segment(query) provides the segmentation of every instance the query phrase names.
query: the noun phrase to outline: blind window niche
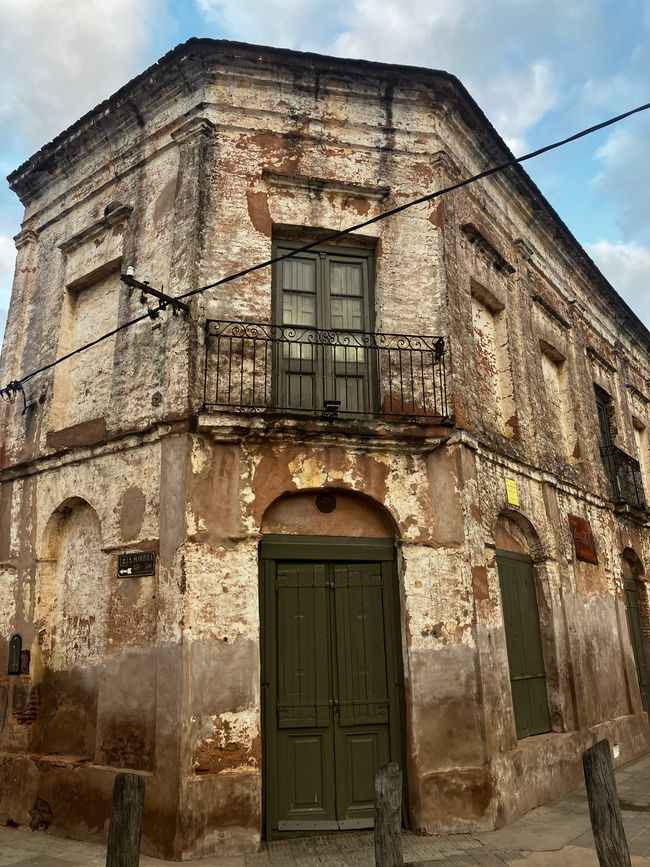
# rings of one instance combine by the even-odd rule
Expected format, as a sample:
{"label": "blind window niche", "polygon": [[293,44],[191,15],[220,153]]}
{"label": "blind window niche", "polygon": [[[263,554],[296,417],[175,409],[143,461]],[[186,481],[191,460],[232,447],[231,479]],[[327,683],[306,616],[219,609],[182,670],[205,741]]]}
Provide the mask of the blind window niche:
{"label": "blind window niche", "polygon": [[545,341],[539,340],[541,362],[546,400],[546,410],[551,421],[553,431],[556,436],[561,451],[568,459],[573,457],[576,444],[576,432],[565,358],[557,349]]}
{"label": "blind window niche", "polygon": [[[106,416],[110,400],[115,340],[113,336],[67,360],[55,368],[54,393],[50,423],[50,429],[58,430]],[[108,273],[103,273],[66,287],[61,320],[58,357],[65,355],[115,328],[117,324],[120,287],[120,267]]]}
{"label": "blind window niche", "polygon": [[489,426],[508,437],[515,437],[517,432],[516,407],[510,357],[506,310],[504,305],[491,293],[473,280],[471,287],[472,321],[475,357],[479,390],[483,417]]}

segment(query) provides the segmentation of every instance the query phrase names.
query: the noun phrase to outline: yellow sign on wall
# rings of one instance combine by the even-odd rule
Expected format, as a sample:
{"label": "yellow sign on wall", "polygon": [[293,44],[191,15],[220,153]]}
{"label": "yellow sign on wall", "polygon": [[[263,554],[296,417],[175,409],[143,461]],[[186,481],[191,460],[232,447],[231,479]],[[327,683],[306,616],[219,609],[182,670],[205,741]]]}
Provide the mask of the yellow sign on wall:
{"label": "yellow sign on wall", "polygon": [[508,504],[515,506],[520,506],[518,495],[517,486],[515,480],[505,478],[506,491]]}

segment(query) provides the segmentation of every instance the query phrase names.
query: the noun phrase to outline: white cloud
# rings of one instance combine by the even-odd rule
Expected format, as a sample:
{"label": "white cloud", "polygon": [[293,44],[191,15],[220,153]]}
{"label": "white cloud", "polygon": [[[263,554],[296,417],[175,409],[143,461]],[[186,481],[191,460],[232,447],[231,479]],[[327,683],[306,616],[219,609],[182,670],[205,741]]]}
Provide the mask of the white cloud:
{"label": "white cloud", "polygon": [[587,251],[608,280],[646,325],[650,329],[650,247],[637,242],[624,242],[614,243],[603,240],[586,246]]}
{"label": "white cloud", "polygon": [[0,235],[0,342],[3,336],[14,271],[16,251],[13,239],[10,236]]}
{"label": "white cloud", "polygon": [[22,153],[41,146],[147,66],[145,48],[150,44],[151,36],[165,19],[165,0],[76,0],[0,0],[0,125],[4,132],[4,145]]}
{"label": "white cloud", "polygon": [[650,241],[650,209],[648,205],[648,191],[650,187],[650,163],[648,159],[647,144],[650,137],[650,119],[642,115],[626,122],[626,126],[617,127],[598,150],[596,156],[600,163],[600,171],[595,180],[595,185],[598,193],[617,203],[619,223],[625,236]]}
{"label": "white cloud", "polygon": [[[332,0],[326,6],[318,0],[268,0],[264,4],[251,0],[196,0],[197,6],[207,22],[233,38],[317,51],[343,56],[443,69],[456,75],[462,80],[509,144],[518,151],[525,149],[527,130],[557,104],[560,82],[545,45],[532,45],[531,35],[549,29],[546,8],[542,16],[533,4],[509,0],[495,0],[491,3],[478,3],[473,0],[360,0]],[[558,30],[564,17],[564,32],[571,32],[571,11],[584,6],[584,0],[548,0],[547,6],[553,6]],[[508,20],[507,36],[502,22],[506,16]]]}
{"label": "white cloud", "polygon": [[485,84],[482,89],[482,102],[491,121],[505,139],[511,150],[519,157],[527,151],[526,132],[557,104],[558,88],[555,75],[549,62],[545,60],[538,60],[528,68],[521,71],[504,73]]}

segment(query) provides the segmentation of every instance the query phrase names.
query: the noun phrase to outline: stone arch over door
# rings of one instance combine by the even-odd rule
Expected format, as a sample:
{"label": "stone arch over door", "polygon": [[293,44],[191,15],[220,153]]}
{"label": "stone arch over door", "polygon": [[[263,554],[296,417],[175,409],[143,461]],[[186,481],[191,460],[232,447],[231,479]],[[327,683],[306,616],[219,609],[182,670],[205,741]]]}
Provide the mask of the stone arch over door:
{"label": "stone arch over door", "polygon": [[280,534],[314,536],[340,536],[362,538],[396,538],[398,534],[397,523],[386,507],[367,495],[345,489],[333,488],[311,489],[282,495],[272,502],[264,513],[261,524],[262,534]]}
{"label": "stone arch over door", "polygon": [[557,678],[553,676],[555,666],[548,663],[555,658],[554,650],[552,612],[543,548],[538,534],[530,521],[520,513],[504,512],[498,517],[494,534],[504,630],[506,643],[513,711],[517,739],[552,731],[550,689],[557,686]]}
{"label": "stone arch over door", "polygon": [[622,565],[628,630],[632,647],[642,707],[647,712],[650,708],[650,675],[648,663],[648,653],[650,641],[650,612],[648,590],[643,563],[633,548],[627,547],[622,551]]}
{"label": "stone arch over door", "polygon": [[107,580],[109,557],[103,550],[100,520],[94,508],[84,499],[75,497],[66,500],[52,513],[46,525],[38,554],[35,609],[41,667],[40,749],[44,752],[94,759],[95,749],[99,666],[104,657],[108,594]]}
{"label": "stone arch over door", "polygon": [[322,489],[284,495],[269,506],[263,518],[260,551],[260,586],[263,657],[264,732],[263,767],[265,782],[265,833],[268,838],[294,833],[372,827],[373,778],[379,765],[396,760],[404,766],[403,666],[401,656],[401,619],[396,564],[395,525],[386,508],[367,497],[338,489]]}

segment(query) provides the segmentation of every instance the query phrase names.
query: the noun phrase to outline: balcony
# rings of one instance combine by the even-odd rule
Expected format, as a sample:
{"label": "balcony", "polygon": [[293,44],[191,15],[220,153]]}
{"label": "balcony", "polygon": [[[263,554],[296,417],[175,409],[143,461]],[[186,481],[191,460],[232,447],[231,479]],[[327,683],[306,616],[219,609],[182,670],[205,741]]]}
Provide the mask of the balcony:
{"label": "balcony", "polygon": [[640,511],[647,510],[640,465],[638,461],[614,445],[601,446],[601,453],[607,474],[612,484],[614,499]]}
{"label": "balcony", "polygon": [[443,337],[330,330],[263,323],[209,320],[206,324],[206,352],[204,408],[247,413],[277,413],[326,419],[374,419],[421,424],[439,423],[449,416],[446,385],[446,343]]}

